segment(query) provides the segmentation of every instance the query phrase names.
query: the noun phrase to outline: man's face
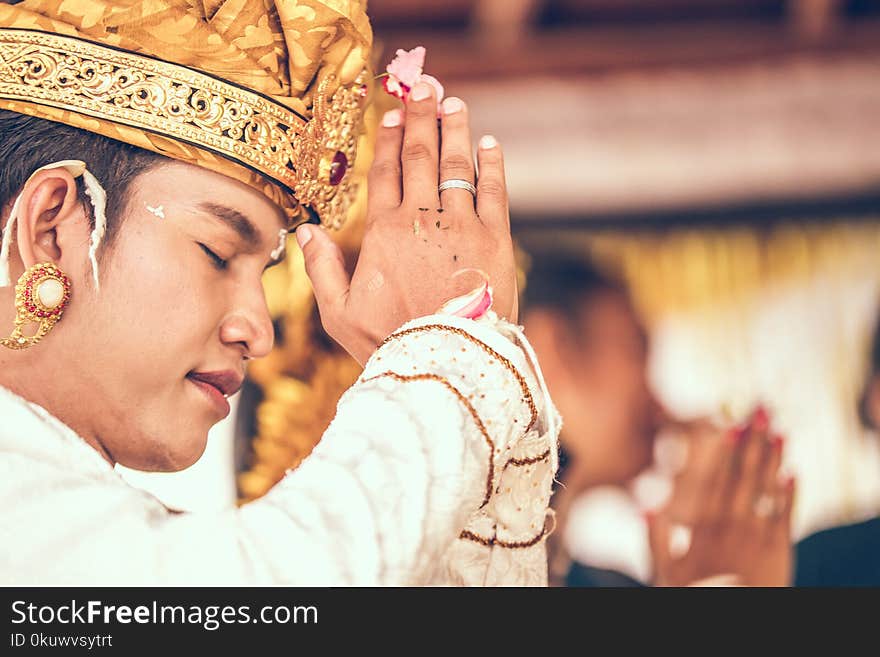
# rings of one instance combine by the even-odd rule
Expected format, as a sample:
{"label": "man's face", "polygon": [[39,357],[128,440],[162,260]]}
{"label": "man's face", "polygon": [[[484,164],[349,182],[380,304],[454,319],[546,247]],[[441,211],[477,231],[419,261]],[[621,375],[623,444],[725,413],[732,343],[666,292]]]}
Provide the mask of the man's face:
{"label": "man's face", "polygon": [[279,242],[279,231],[283,226],[280,211],[261,194],[229,178],[189,165],[169,162],[142,175],[134,182],[124,221],[115,242],[101,264],[101,292],[93,293],[84,277],[57,329],[53,351],[59,355],[58,371],[69,380],[69,394],[111,457],[122,465],[145,470],[174,471],[191,465],[203,453],[209,428],[230,412],[224,394],[236,391],[244,374],[244,358],[266,356],[273,343],[273,331],[260,280]]}
{"label": "man's face", "polygon": [[617,292],[608,291],[599,293],[582,302],[573,319],[567,320],[556,314],[555,363],[545,370],[552,395],[563,418],[563,445],[593,483],[623,484],[650,464],[659,416],[658,407],[647,383],[647,340],[644,330],[625,296]]}

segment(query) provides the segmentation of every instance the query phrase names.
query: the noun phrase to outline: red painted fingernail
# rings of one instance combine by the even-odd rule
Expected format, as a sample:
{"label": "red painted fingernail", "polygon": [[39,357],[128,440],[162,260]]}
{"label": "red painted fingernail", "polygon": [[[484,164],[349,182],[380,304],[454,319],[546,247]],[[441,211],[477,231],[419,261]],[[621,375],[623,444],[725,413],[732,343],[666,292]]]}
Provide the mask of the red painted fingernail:
{"label": "red painted fingernail", "polygon": [[743,440],[749,433],[749,429],[747,425],[735,425],[726,432],[726,439],[733,444],[737,444]]}
{"label": "red painted fingernail", "polygon": [[760,403],[754,412],[751,423],[756,432],[765,432],[769,427],[769,414],[766,408]]}
{"label": "red painted fingernail", "polygon": [[773,448],[780,451],[783,447],[785,442],[785,437],[779,434],[772,435],[771,441]]}
{"label": "red painted fingernail", "polygon": [[725,441],[729,443],[735,443],[739,440],[740,429],[735,426],[726,430],[724,436]]}

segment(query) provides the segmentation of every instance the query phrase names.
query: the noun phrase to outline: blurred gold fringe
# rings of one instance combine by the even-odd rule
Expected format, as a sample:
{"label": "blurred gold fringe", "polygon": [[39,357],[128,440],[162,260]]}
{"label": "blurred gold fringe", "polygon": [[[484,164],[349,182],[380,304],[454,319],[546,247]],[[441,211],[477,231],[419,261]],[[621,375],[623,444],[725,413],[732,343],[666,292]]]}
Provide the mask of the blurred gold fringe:
{"label": "blurred gold fringe", "polygon": [[771,286],[810,278],[819,272],[836,272],[841,275],[880,269],[880,220],[867,221],[781,222],[768,227],[745,225],[685,228],[589,231],[589,224],[583,224],[582,229],[523,235],[524,250],[545,253],[550,249],[588,256],[600,266],[616,273],[630,288],[637,307],[649,323],[669,313],[694,312],[720,304],[745,304],[758,292]]}
{"label": "blurred gold fringe", "polygon": [[[289,244],[285,263],[269,270],[263,281],[270,314],[280,326],[281,337],[268,357],[251,363],[248,377],[261,388],[264,398],[256,410],[257,435],[251,440],[252,458],[249,467],[238,475],[237,481],[240,504],[262,496],[281,479],[289,468],[295,468],[310,454],[334,416],[337,403],[343,392],[353,384],[361,371],[360,365],[324,333],[310,283],[306,274],[301,249]],[[344,227],[332,236],[344,252],[350,272],[361,240],[366,209],[366,172],[372,159],[372,149],[380,109],[372,103],[365,118],[367,129],[359,145],[358,157],[351,173],[361,181],[359,193]]]}
{"label": "blurred gold fringe", "polygon": [[[712,312],[720,304],[736,308],[741,322],[746,323],[754,310],[753,301],[763,292],[809,284],[814,280],[835,280],[842,297],[839,302],[824,306],[818,313],[838,313],[839,334],[831,369],[826,374],[825,390],[840,413],[840,435],[828,436],[845,453],[834,473],[826,473],[823,482],[835,488],[834,502],[838,505],[837,522],[853,522],[863,501],[857,486],[858,460],[864,452],[862,443],[866,438],[855,412],[869,368],[869,355],[872,325],[854,327],[848,323],[845,289],[857,281],[876,284],[880,274],[880,216],[870,221],[829,221],[822,223],[782,223],[768,229],[749,227],[688,229],[661,234],[623,235],[604,235],[591,238],[589,249],[597,259],[617,268],[632,290],[634,302],[650,325],[669,313],[686,313],[694,321],[701,321],[715,337],[717,358],[728,366],[731,373],[744,366],[748,375],[754,376],[752,359],[759,357],[737,340],[739,327],[717,325],[726,321]],[[820,447],[810,446],[810,453],[822,454]]]}

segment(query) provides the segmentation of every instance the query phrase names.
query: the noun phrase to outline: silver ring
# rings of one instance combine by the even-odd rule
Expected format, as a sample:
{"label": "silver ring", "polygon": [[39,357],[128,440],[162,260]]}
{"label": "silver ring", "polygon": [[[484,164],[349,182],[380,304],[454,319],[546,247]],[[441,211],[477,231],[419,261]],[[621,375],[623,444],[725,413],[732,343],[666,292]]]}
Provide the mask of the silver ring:
{"label": "silver ring", "polygon": [[669,540],[668,550],[670,555],[673,559],[679,559],[684,557],[690,550],[693,533],[691,527],[677,522],[670,527],[668,540]]}
{"label": "silver ring", "polygon": [[439,186],[438,191],[441,193],[449,189],[461,189],[469,191],[475,199],[477,192],[476,187],[469,181],[462,179],[451,179],[442,182]]}
{"label": "silver ring", "polygon": [[753,511],[758,518],[765,519],[776,516],[779,510],[776,500],[773,496],[766,494],[761,494],[755,501],[753,507]]}

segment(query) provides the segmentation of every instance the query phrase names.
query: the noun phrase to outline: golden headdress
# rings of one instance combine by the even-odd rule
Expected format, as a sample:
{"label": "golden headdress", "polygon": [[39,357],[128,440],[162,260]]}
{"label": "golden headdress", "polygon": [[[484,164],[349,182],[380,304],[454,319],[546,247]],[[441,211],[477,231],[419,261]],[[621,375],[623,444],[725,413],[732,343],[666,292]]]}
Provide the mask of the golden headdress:
{"label": "golden headdress", "polygon": [[357,190],[347,171],[353,163],[371,78],[368,65],[372,35],[363,0],[26,0],[0,4],[0,108],[64,123],[225,174],[261,190],[288,213],[292,226],[316,216],[326,226],[339,226]]}

